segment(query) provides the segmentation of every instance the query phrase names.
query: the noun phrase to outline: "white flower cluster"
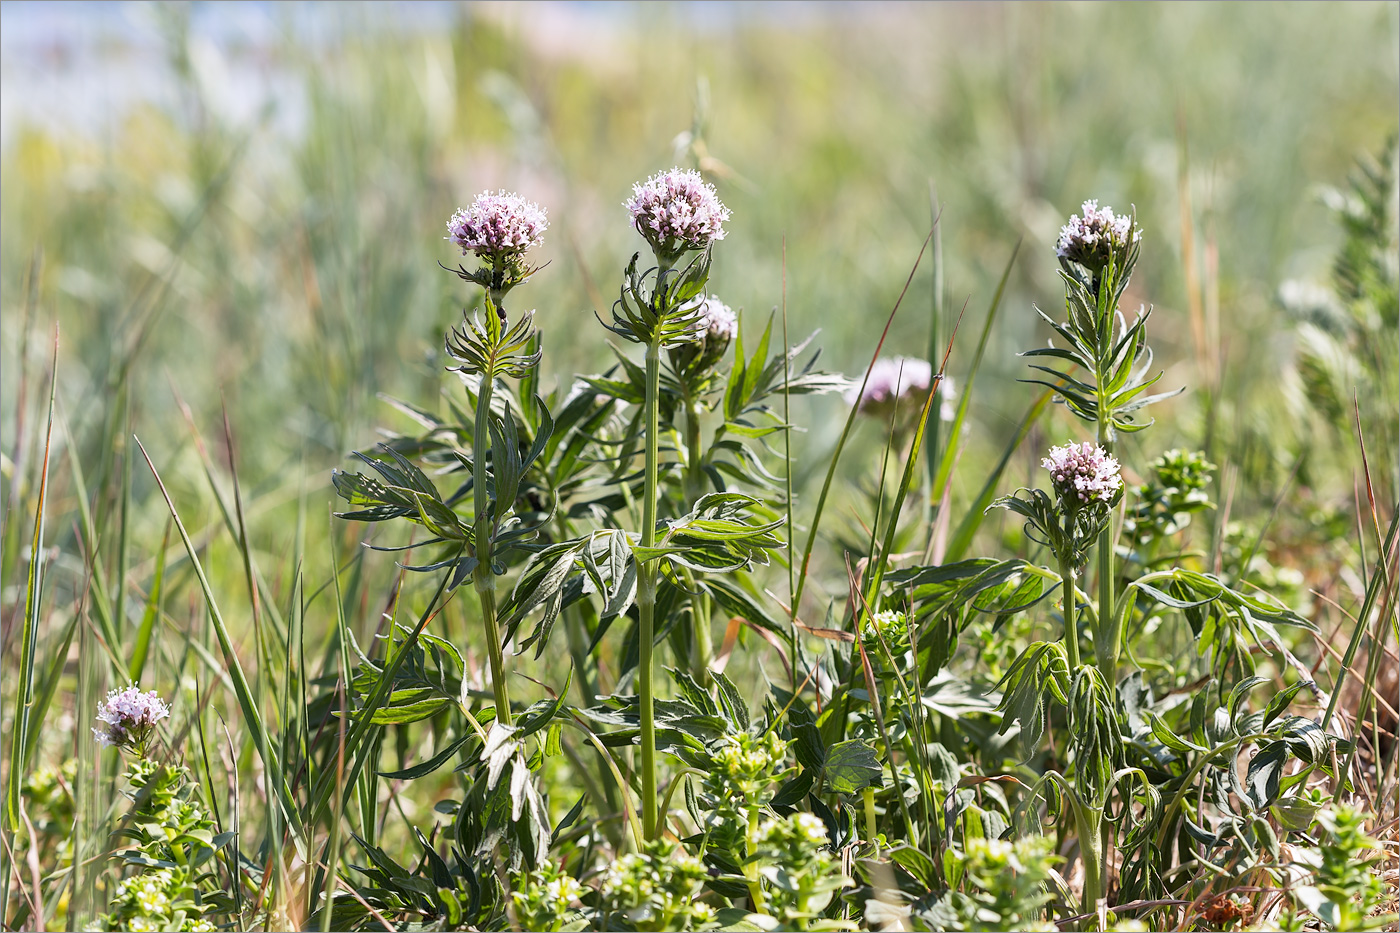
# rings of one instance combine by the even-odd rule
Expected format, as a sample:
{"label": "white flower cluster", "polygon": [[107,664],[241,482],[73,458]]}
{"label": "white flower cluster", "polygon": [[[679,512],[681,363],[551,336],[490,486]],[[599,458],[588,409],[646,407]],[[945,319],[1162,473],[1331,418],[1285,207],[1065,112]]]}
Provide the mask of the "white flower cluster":
{"label": "white flower cluster", "polygon": [[890,631],[902,633],[904,628],[905,622],[904,614],[896,610],[885,610],[873,615],[872,620],[875,628],[883,632]]}
{"label": "white flower cluster", "polygon": [[501,190],[494,194],[486,190],[477,196],[470,208],[459,209],[447,223],[449,236],[445,238],[457,244],[465,255],[471,253],[484,260],[515,257],[541,244],[548,224],[546,211],[537,204],[526,200],[518,195]]}
{"label": "white flower cluster", "polygon": [[1131,216],[1116,215],[1110,207],[1099,208],[1097,200],[1086,200],[1082,205],[1083,216],[1071,215],[1067,224],[1062,227],[1057,243],[1057,257],[1074,262],[1096,271],[1107,265],[1111,254],[1119,253],[1141,238],[1141,231],[1133,225]]}
{"label": "white flower cluster", "polygon": [[695,331],[702,337],[716,337],[728,342],[738,335],[738,319],[734,312],[715,295],[698,299]]}
{"label": "white flower cluster", "polygon": [[676,255],[688,249],[699,250],[724,237],[723,223],[731,217],[730,212],[721,202],[713,185],[706,183],[698,171],[674,169],[656,174],[643,183],[635,184],[633,196],[625,203],[635,229],[660,253]]}
{"label": "white flower cluster", "polygon": [[1042,466],[1050,473],[1053,486],[1062,501],[1076,499],[1080,502],[1100,501],[1109,502],[1122,485],[1119,462],[1100,447],[1089,442],[1052,447],[1047,458],[1042,459]]}
{"label": "white flower cluster", "polygon": [[96,718],[100,724],[92,730],[95,738],[103,747],[139,747],[144,745],[156,723],[168,717],[170,712],[168,707],[154,690],[143,694],[136,685],[125,689],[111,691],[105,700],[99,704]]}
{"label": "white flower cluster", "polygon": [[159,933],[163,931],[178,930],[182,933],[200,933],[217,929],[210,921],[185,913],[187,907],[180,910],[181,915],[177,924],[176,907],[170,895],[172,888],[182,886],[171,869],[158,869],[124,879],[117,886],[112,904],[120,913],[108,918],[108,922],[119,918],[120,925],[105,928],[120,928],[140,933]]}
{"label": "white flower cluster", "polygon": [[765,821],[759,829],[758,838],[760,842],[775,846],[780,846],[791,841],[795,840],[813,848],[826,846],[829,840],[826,825],[811,812],[801,811],[783,819],[772,819]]}

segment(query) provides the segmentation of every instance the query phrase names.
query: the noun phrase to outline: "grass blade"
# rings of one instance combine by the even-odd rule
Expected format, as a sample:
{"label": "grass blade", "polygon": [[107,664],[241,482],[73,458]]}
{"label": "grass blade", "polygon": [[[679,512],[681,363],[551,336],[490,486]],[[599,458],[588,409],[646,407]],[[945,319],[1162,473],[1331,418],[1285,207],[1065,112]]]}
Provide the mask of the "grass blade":
{"label": "grass blade", "polygon": [[935,506],[942,500],[944,489],[949,481],[961,444],[962,426],[965,421],[974,384],[991,333],[1000,309],[1003,295],[1022,242],[1018,240],[1005,267],[997,288],[990,303],[982,331],[962,390],[954,419],[948,431],[948,443],[944,450],[930,490],[930,504]]}
{"label": "grass blade", "polygon": [[43,541],[49,485],[49,477],[52,446],[54,402],[56,392],[58,337],[57,328],[55,333],[45,445],[42,463],[26,587],[25,608],[21,638],[20,663],[4,815],[8,840],[12,841],[20,825],[20,792],[25,771],[26,755],[34,694],[34,677],[36,646],[43,578]]}
{"label": "grass blade", "polygon": [[[859,405],[852,405],[847,417],[827,471],[809,530],[797,579],[797,586],[792,598],[791,611],[793,618],[797,616],[809,568],[810,559],[834,475],[859,409]],[[930,230],[923,243],[904,286],[889,315],[856,397],[863,397],[871,370],[878,359],[891,325],[913,280],[919,265],[934,235],[934,231]]]}
{"label": "grass blade", "polygon": [[992,470],[978,495],[963,517],[944,555],[944,562],[954,562],[962,559],[984,519],[986,510],[995,497],[998,484],[1009,461],[1045,410],[1053,396],[1052,390],[1046,390],[1030,406],[1019,424],[1015,435],[1005,448],[998,462]]}
{"label": "grass blade", "polygon": [[140,441],[135,440],[156,481],[189,557],[204,596],[213,626],[223,654],[227,670],[248,729],[267,770],[268,781],[288,818],[297,810],[271,744],[263,719],[244,673],[226,624],[193,544],[173,502],[149,455]]}

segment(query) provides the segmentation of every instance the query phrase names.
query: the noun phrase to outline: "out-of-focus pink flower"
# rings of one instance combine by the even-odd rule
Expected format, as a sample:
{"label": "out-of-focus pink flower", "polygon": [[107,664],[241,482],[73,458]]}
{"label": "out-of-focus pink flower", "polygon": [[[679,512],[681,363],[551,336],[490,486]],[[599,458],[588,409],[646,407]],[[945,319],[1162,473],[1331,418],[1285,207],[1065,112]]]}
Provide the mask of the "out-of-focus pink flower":
{"label": "out-of-focus pink flower", "polygon": [[695,331],[704,338],[708,337],[721,339],[727,343],[738,334],[738,319],[734,312],[715,295],[699,300]]}
{"label": "out-of-focus pink flower", "polygon": [[858,383],[846,392],[845,397],[848,404],[858,404],[863,412],[871,412],[907,394],[913,393],[921,397],[926,396],[933,377],[933,371],[930,363],[922,359],[897,356],[878,359],[872,367],[863,392]]}

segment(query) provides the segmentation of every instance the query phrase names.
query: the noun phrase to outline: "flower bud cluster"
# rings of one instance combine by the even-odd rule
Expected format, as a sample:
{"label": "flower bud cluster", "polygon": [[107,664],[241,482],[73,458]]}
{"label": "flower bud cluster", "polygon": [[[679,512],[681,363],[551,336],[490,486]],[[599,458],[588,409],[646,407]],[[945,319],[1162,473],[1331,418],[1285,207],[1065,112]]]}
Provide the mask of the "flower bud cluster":
{"label": "flower bud cluster", "polygon": [[143,694],[136,685],[122,690],[113,690],[98,707],[96,718],[99,725],[91,730],[101,746],[127,748],[143,755],[154,730],[155,724],[169,716],[169,708],[154,690]]}
{"label": "flower bud cluster", "polygon": [[778,776],[786,770],[787,743],[772,732],[757,737],[747,733],[725,736],[711,752],[711,765],[704,783],[707,792],[721,805],[756,805],[773,794]]}
{"label": "flower bud cluster", "polygon": [[883,661],[886,648],[897,659],[909,650],[908,618],[905,613],[897,610],[884,610],[871,616],[869,626],[865,629],[863,641],[867,653],[873,655],[873,659]]}
{"label": "flower bud cluster", "polygon": [[547,862],[528,876],[519,888],[512,893],[516,916],[522,928],[534,931],[558,931],[572,919],[576,905],[586,891],[583,885],[552,862]]}
{"label": "flower bud cluster", "polygon": [[1057,256],[1062,260],[1076,263],[1095,273],[1106,267],[1113,256],[1122,254],[1141,238],[1141,232],[1128,215],[1116,215],[1110,207],[1099,208],[1097,200],[1086,200],[1082,206],[1083,216],[1071,215],[1067,224],[1062,227],[1056,246]]}
{"label": "flower bud cluster", "polygon": [[1052,484],[1062,504],[1110,502],[1122,485],[1118,461],[1095,444],[1085,443],[1052,447],[1047,458],[1042,459],[1042,466],[1051,474]]}
{"label": "flower bud cluster", "polygon": [[738,319],[734,312],[715,295],[695,299],[689,309],[683,309],[683,313],[693,316],[692,332],[694,340],[677,346],[670,351],[673,365],[677,372],[687,377],[707,373],[722,359],[730,344],[738,333]]}
{"label": "flower bud cluster", "polygon": [[[606,924],[610,915],[617,914],[626,922],[627,928],[640,931],[702,930],[715,928],[717,921],[715,909],[699,900],[708,872],[703,863],[670,841],[662,839],[645,843],[640,852],[628,854],[613,862],[605,874],[599,893]],[[618,929],[612,925],[603,925],[602,929]]]}
{"label": "flower bud cluster", "polygon": [[766,910],[780,921],[780,929],[806,929],[806,921],[818,915],[829,904],[834,892],[853,883],[842,873],[839,861],[830,850],[826,825],[811,812],[798,812],[783,818],[768,820],[759,827],[755,840],[755,853],[760,862],[760,873],[768,884]]}
{"label": "flower bud cluster", "polygon": [[217,928],[202,916],[204,908],[197,903],[196,890],[187,868],[162,868],[126,878],[118,884],[108,914],[99,919],[100,928],[111,930],[146,931],[212,931]]}

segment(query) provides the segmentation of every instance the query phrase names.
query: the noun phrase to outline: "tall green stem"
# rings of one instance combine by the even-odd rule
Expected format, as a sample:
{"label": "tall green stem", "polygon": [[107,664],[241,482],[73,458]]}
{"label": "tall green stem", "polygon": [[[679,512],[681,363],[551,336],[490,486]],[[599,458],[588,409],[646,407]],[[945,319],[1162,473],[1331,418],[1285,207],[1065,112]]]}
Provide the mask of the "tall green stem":
{"label": "tall green stem", "polygon": [[[1097,664],[1106,684],[1112,687],[1117,684],[1116,676],[1121,640],[1118,617],[1114,610],[1114,549],[1113,518],[1111,514],[1099,538],[1098,549],[1098,575],[1099,595],[1095,643]],[[1098,443],[1109,456],[1113,454],[1114,439],[1112,426],[1101,417],[1098,428]]]}
{"label": "tall green stem", "polygon": [[1064,635],[1067,658],[1071,672],[1077,669],[1080,663],[1080,657],[1076,615],[1075,570],[1068,559],[1062,558],[1059,561],[1059,569],[1063,585],[1063,601]]}
{"label": "tall green stem", "polygon": [[[687,582],[691,584],[692,634],[693,638],[691,662],[692,676],[703,686],[708,686],[710,679],[710,668],[714,654],[709,597],[692,583],[691,577],[687,575]],[[693,505],[704,493],[700,423],[700,405],[687,389],[685,402],[687,459],[684,481],[684,488],[687,505]]]}
{"label": "tall green stem", "polygon": [[[1104,851],[1101,832],[1102,810],[1094,807],[1085,806],[1085,825],[1080,827],[1080,850],[1084,871],[1083,901],[1081,907],[1083,912],[1097,915],[1098,903],[1104,897],[1103,882],[1103,857]],[[1091,920],[1091,928],[1097,928],[1097,923]]]}
{"label": "tall green stem", "polygon": [[[638,564],[639,647],[637,680],[639,695],[643,816],[643,831],[648,840],[658,837],[656,755],[653,679],[653,652],[655,637],[655,609],[657,585],[657,566],[654,560]],[[654,548],[658,487],[658,413],[661,337],[659,326],[649,342],[646,357],[646,389],[644,405],[645,483],[641,537],[642,548]]]}
{"label": "tall green stem", "polygon": [[[473,458],[473,491],[475,534],[475,554],[478,561],[473,573],[473,582],[481,607],[488,644],[488,654],[495,700],[497,721],[508,726],[513,723],[504,668],[504,660],[497,618],[495,574],[492,569],[494,522],[486,519],[489,507],[486,473],[486,460],[490,445],[489,419],[493,382],[489,368],[481,375],[475,416]],[[487,313],[496,314],[495,307],[489,307]]]}
{"label": "tall green stem", "polygon": [[[765,913],[765,903],[758,863],[750,861],[745,864],[743,871],[747,881],[755,913]],[[748,823],[746,837],[746,853],[751,860],[756,854],[758,833],[760,825],[760,807],[751,805],[748,809]]]}

